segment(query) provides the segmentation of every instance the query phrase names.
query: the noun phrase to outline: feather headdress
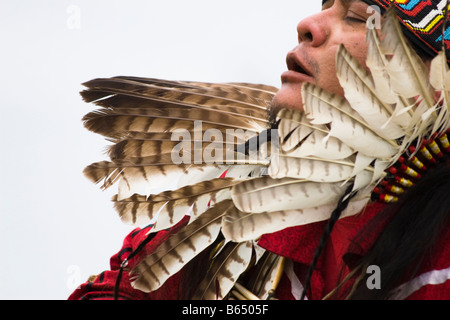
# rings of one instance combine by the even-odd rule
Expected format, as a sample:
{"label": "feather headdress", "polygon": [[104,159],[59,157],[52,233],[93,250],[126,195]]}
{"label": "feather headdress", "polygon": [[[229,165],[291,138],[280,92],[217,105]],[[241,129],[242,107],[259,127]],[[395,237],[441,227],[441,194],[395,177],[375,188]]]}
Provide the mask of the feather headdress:
{"label": "feather headdress", "polygon": [[[102,182],[102,189],[118,183],[118,193],[112,201],[124,222],[140,225],[154,222],[152,233],[178,224],[186,215],[190,216],[189,222],[132,270],[132,283],[135,288],[147,292],[158,289],[164,282],[207,248],[212,248],[211,265],[195,296],[200,299],[220,299],[227,296],[243,272],[254,265],[263,276],[255,282],[260,298],[268,298],[271,285],[276,281],[277,259],[256,245],[260,236],[290,227],[328,219],[338,201],[353,195],[342,216],[356,214],[367,204],[375,187],[386,176],[386,171],[411,147],[418,147],[421,140],[445,133],[449,126],[448,91],[450,75],[444,54],[440,54],[432,61],[430,73],[406,41],[392,11],[388,11],[380,36],[376,30],[368,30],[369,51],[366,70],[341,46],[337,53],[336,63],[338,78],[345,92],[345,97],[336,96],[311,83],[304,84],[302,91],[305,112],[280,110],[277,130],[270,130],[267,118],[268,107],[276,91],[274,87],[240,83],[217,84],[125,77],[92,80],[84,84],[88,89],[81,93],[85,101],[93,102],[102,108],[85,116],[84,123],[88,129],[105,136],[113,143],[107,151],[111,161],[96,162],[85,169],[86,176],[94,182]],[[172,186],[162,193],[154,194],[151,190],[161,186]]]}

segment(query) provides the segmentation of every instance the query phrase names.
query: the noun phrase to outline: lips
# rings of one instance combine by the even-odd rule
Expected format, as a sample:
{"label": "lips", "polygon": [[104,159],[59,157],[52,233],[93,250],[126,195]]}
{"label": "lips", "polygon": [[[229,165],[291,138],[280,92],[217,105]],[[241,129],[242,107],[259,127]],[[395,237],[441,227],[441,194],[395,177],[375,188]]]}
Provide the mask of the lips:
{"label": "lips", "polygon": [[311,72],[308,71],[304,66],[304,65],[298,58],[294,53],[289,53],[286,60],[287,60],[287,64],[288,70],[304,74],[308,76],[312,76]]}
{"label": "lips", "polygon": [[288,70],[282,76],[282,83],[289,82],[303,82],[307,81],[311,82],[313,80],[313,76],[311,72],[296,54],[295,54],[294,50],[287,55],[286,61]]}

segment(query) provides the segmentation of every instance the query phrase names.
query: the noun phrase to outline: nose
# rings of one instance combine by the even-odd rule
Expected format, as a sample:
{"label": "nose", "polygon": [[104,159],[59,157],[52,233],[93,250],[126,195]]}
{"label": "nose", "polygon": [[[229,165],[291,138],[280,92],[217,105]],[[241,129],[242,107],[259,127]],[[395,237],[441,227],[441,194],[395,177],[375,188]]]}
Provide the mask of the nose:
{"label": "nose", "polygon": [[325,10],[314,15],[308,17],[299,22],[297,26],[298,40],[299,43],[307,43],[313,47],[318,47],[322,45],[327,39],[328,35],[328,25],[327,20],[325,14]]}

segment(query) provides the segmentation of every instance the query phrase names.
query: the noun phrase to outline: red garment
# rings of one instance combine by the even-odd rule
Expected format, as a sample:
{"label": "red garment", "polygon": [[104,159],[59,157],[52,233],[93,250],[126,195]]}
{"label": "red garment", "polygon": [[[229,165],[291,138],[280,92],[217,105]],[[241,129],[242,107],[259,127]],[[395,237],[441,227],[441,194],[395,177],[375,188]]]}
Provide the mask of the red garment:
{"label": "red garment", "polygon": [[[323,253],[316,266],[316,272],[313,273],[311,280],[312,296],[307,298],[316,300],[323,298],[330,290],[334,288],[338,281],[340,273],[348,270],[342,261],[342,257],[351,241],[356,236],[363,226],[375,216],[385,205],[380,203],[376,203],[367,206],[363,213],[338,220],[335,225]],[[294,268],[299,280],[306,278],[306,273],[313,259],[315,252],[325,228],[327,220],[302,226],[290,228],[276,233],[262,236],[258,244],[265,249],[288,258],[294,262]],[[294,299],[290,291],[283,288],[277,291],[277,296],[281,299]],[[366,243],[367,246],[364,251],[368,249],[371,243]],[[287,284],[292,281],[283,280]]]}
{"label": "red garment", "polygon": [[[112,256],[110,260],[110,264],[111,270],[104,271],[93,280],[88,281],[83,284],[70,295],[69,300],[110,300],[114,299],[114,290],[121,265],[130,255],[148,237],[148,233],[152,226],[145,228],[137,228],[130,233],[124,240],[122,248],[119,252]],[[125,268],[120,283],[118,299],[125,300],[125,299],[140,300],[176,300],[178,296],[179,273],[171,277],[167,281],[159,290],[147,294],[139,290],[132,289],[129,279],[129,269]],[[169,231],[161,231],[152,235],[151,241],[146,245],[142,251],[133,258],[128,261],[128,266],[134,266],[147,255],[151,253],[171,235],[187,222],[186,218]]]}
{"label": "red garment", "polygon": [[[301,291],[301,282],[304,278],[307,269],[311,262],[325,226],[326,222],[320,222],[286,229],[282,231],[261,237],[258,244],[262,247],[277,254],[287,257],[291,261],[290,266],[283,277],[277,290],[277,299],[286,300],[298,298]],[[321,299],[335,286],[341,270],[348,272],[347,266],[342,262],[342,256],[353,238],[367,222],[371,220],[385,205],[378,203],[367,206],[363,214],[338,220],[334,228],[329,243],[320,259],[311,280],[312,294],[307,299]],[[437,245],[432,259],[427,260],[415,279],[400,288],[396,298],[403,299],[450,299],[450,233],[446,232]],[[114,288],[119,270],[122,263],[139,245],[146,237],[149,228],[135,230],[126,237],[122,249],[110,259],[111,270],[103,272],[92,281],[82,284],[79,289],[75,290],[69,299],[112,299],[114,295]],[[124,271],[120,284],[119,293],[120,299],[133,299],[170,300],[179,298],[178,287],[182,271],[173,276],[157,291],[147,294],[132,288],[130,284],[128,271]],[[176,231],[176,227],[171,231],[164,231],[158,232],[141,253],[128,262],[131,267],[166,240],[171,233]],[[359,245],[359,254],[365,254],[379,234],[375,234]]]}
{"label": "red garment", "polygon": [[[331,234],[330,239],[324,253],[318,261],[316,269],[312,276],[311,283],[311,294],[308,298],[314,300],[321,299],[335,287],[341,271],[344,277],[348,272],[348,267],[343,261],[342,256],[353,239],[368,222],[376,216],[385,205],[380,203],[373,203],[365,208],[364,212],[358,215],[342,219],[337,222]],[[400,287],[398,293],[392,298],[406,300],[450,300],[450,231],[446,231],[437,242],[433,255],[427,260],[418,272],[418,276]],[[296,227],[262,237],[258,244],[269,251],[282,255],[294,261],[294,270],[299,279],[304,279],[308,268],[311,262],[326,224],[325,221],[304,226]],[[378,230],[358,244],[358,250],[352,253],[362,256],[370,249],[385,225],[378,225]],[[282,280],[282,284],[277,291],[277,297],[284,300],[297,298],[293,295],[292,281],[285,276]],[[347,289],[353,284],[348,282]],[[345,294],[337,297],[343,299]],[[343,289],[344,294],[349,292]]]}

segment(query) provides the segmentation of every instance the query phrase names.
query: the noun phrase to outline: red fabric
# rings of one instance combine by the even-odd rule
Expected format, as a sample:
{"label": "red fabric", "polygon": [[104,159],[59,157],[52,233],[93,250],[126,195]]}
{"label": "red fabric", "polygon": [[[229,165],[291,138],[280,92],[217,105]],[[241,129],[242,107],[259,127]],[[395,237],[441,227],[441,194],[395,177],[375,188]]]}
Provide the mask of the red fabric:
{"label": "red fabric", "polygon": [[[362,228],[382,210],[385,205],[380,203],[374,203],[367,206],[363,212],[355,216],[345,218],[340,220],[336,223],[330,236],[330,240],[318,262],[311,279],[311,294],[307,298],[313,300],[321,299],[335,287],[339,279],[345,276],[349,270],[343,259],[343,254],[348,253],[347,249],[356,235],[363,230]],[[285,256],[295,262],[294,270],[301,282],[305,279],[307,270],[312,260],[326,223],[324,221],[308,225],[290,228],[276,233],[262,236],[258,244],[262,247],[279,255]],[[427,259],[418,273],[418,278],[432,271],[450,270],[450,232],[446,231],[437,243],[433,255]],[[432,285],[425,285],[403,299],[409,300],[450,300],[450,279],[440,284]],[[370,248],[388,221],[378,225],[378,230],[372,230],[373,234],[364,238],[363,242],[359,243],[352,253],[363,256]],[[281,299],[295,299],[291,293],[291,282],[284,276],[277,291],[277,296]],[[348,291],[344,289],[338,298],[344,298]],[[349,282],[347,286],[348,289],[353,283]]]}
{"label": "red fabric", "polygon": [[[94,300],[98,299],[105,300],[112,300],[114,297],[114,290],[121,265],[140,244],[148,237],[148,233],[151,229],[151,226],[144,228],[138,228],[132,231],[124,240],[122,248],[120,251],[111,257],[110,262],[111,270],[104,271],[93,280],[84,283],[69,296],[69,300]],[[152,252],[172,234],[187,222],[188,218],[185,218],[176,226],[170,230],[157,232],[151,240],[138,255],[128,261],[128,266],[123,273],[119,289],[119,299],[146,300],[174,300],[178,298],[178,284],[180,281],[180,272],[174,275],[158,290],[148,294],[138,290],[133,289],[129,280],[129,270],[135,265],[144,257]]]}
{"label": "red fabric", "polygon": [[[340,272],[345,266],[342,261],[342,257],[351,241],[366,223],[372,219],[385,205],[380,203],[374,203],[366,207],[363,212],[357,215],[341,219],[337,221],[330,236],[330,240],[317,264],[317,272],[314,272],[311,279],[312,295],[309,299],[320,299],[336,285]],[[327,221],[322,221],[315,223],[291,228],[275,233],[262,236],[258,243],[262,247],[279,255],[284,256],[292,260],[298,264],[296,272],[302,281],[306,275],[307,270],[313,259],[315,251],[318,245],[325,228]],[[363,243],[364,252],[370,247],[371,243]],[[282,292],[286,289],[280,287]]]}

